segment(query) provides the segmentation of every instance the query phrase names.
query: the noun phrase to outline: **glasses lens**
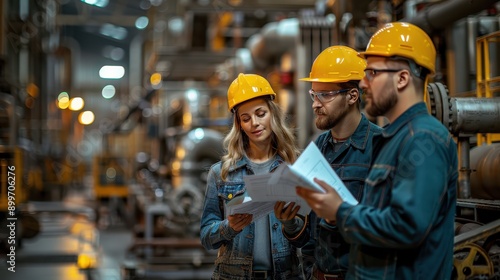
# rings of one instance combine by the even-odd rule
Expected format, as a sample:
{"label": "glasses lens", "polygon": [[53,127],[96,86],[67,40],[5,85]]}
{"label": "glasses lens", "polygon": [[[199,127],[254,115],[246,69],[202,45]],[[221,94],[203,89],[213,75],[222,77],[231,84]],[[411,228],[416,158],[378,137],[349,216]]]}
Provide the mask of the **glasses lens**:
{"label": "glasses lens", "polygon": [[328,102],[334,99],[336,95],[337,95],[339,91],[334,92],[336,93],[328,92],[321,92],[317,93],[318,99],[322,102]]}
{"label": "glasses lens", "polygon": [[344,89],[336,91],[328,91],[324,92],[320,91],[316,92],[312,89],[310,89],[309,92],[310,96],[313,101],[315,100],[315,97],[317,97],[320,102],[324,103],[332,101],[337,95],[344,92],[349,91],[349,89]]}
{"label": "glasses lens", "polygon": [[364,70],[366,78],[369,80],[372,80],[376,73],[375,71],[371,69],[366,69],[368,70]]}
{"label": "glasses lens", "polygon": [[314,91],[313,93],[311,89],[309,92],[310,98],[311,96],[312,101],[314,101],[316,93],[315,95]]}

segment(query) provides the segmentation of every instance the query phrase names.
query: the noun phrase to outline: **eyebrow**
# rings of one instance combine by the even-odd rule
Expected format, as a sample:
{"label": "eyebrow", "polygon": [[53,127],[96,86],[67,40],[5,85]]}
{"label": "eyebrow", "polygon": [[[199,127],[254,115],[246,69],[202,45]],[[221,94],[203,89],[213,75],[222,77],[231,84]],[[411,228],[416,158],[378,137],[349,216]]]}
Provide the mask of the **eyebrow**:
{"label": "eyebrow", "polygon": [[[262,110],[264,110],[264,106],[262,106],[258,107],[258,108],[254,110],[254,113],[258,112]],[[245,113],[247,112],[240,114],[240,118],[241,117],[245,115],[249,115],[249,113]]]}

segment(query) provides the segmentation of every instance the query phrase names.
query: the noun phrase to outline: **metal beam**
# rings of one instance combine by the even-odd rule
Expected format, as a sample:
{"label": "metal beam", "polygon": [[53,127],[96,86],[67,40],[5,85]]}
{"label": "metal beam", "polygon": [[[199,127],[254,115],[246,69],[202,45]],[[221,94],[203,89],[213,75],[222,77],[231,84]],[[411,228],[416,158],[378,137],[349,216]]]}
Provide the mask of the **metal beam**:
{"label": "metal beam", "polygon": [[119,26],[135,26],[135,22],[139,16],[114,15],[112,16],[98,16],[76,15],[56,15],[56,24],[59,26],[98,26],[106,23],[110,23]]}
{"label": "metal beam", "polygon": [[399,21],[412,23],[418,26],[428,33],[437,30],[442,29],[454,22],[469,15],[473,15],[491,7],[500,0],[449,0],[438,4],[429,6],[412,18],[404,18]]}

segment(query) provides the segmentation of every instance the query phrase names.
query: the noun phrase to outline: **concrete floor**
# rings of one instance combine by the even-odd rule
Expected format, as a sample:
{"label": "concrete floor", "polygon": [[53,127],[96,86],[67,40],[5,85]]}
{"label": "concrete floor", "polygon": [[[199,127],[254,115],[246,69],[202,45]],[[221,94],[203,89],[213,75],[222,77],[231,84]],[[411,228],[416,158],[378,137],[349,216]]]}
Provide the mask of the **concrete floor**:
{"label": "concrete floor", "polygon": [[[210,279],[211,273],[213,269],[211,265],[206,265],[202,268],[195,268],[188,266],[170,265],[166,264],[158,265],[145,264],[143,260],[127,253],[134,241],[134,235],[131,229],[119,224],[106,227],[96,228],[94,213],[89,191],[91,182],[87,182],[86,187],[69,191],[61,202],[30,202],[30,206],[41,226],[41,231],[35,238],[22,240],[22,248],[16,248],[16,272],[8,271],[4,256],[0,256],[0,279],[6,280],[119,280],[146,279],[150,280],[163,279]],[[77,263],[78,255],[83,252],[95,256],[97,260],[97,267],[92,270],[82,270],[78,268]],[[137,277],[125,277],[124,267],[134,268]],[[182,252],[173,252],[174,257],[177,253]]]}

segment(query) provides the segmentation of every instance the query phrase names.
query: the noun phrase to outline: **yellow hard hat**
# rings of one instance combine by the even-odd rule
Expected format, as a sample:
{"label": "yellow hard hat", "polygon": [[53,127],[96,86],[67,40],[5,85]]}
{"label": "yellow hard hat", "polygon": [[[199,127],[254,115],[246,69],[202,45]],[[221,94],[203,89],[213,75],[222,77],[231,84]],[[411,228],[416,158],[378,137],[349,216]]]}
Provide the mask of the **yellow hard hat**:
{"label": "yellow hard hat", "polygon": [[228,102],[228,108],[231,112],[235,106],[239,104],[249,100],[257,97],[270,95],[273,100],[276,94],[267,80],[261,76],[254,74],[246,74],[240,73],[237,78],[233,81],[229,87],[227,94]]}
{"label": "yellow hard hat", "polygon": [[339,83],[357,80],[361,80],[365,75],[364,70],[366,66],[365,60],[359,56],[357,51],[347,46],[331,46],[322,51],[317,57],[313,63],[309,77],[300,79],[301,81],[320,82],[330,82]]}
{"label": "yellow hard hat", "polygon": [[366,51],[359,54],[363,57],[370,56],[370,55],[387,57],[398,56],[411,59],[418,65],[423,67],[429,70],[431,75],[435,73],[436,51],[433,43],[430,37],[421,29],[415,25],[403,22],[395,22],[387,24],[373,35],[368,43]]}

